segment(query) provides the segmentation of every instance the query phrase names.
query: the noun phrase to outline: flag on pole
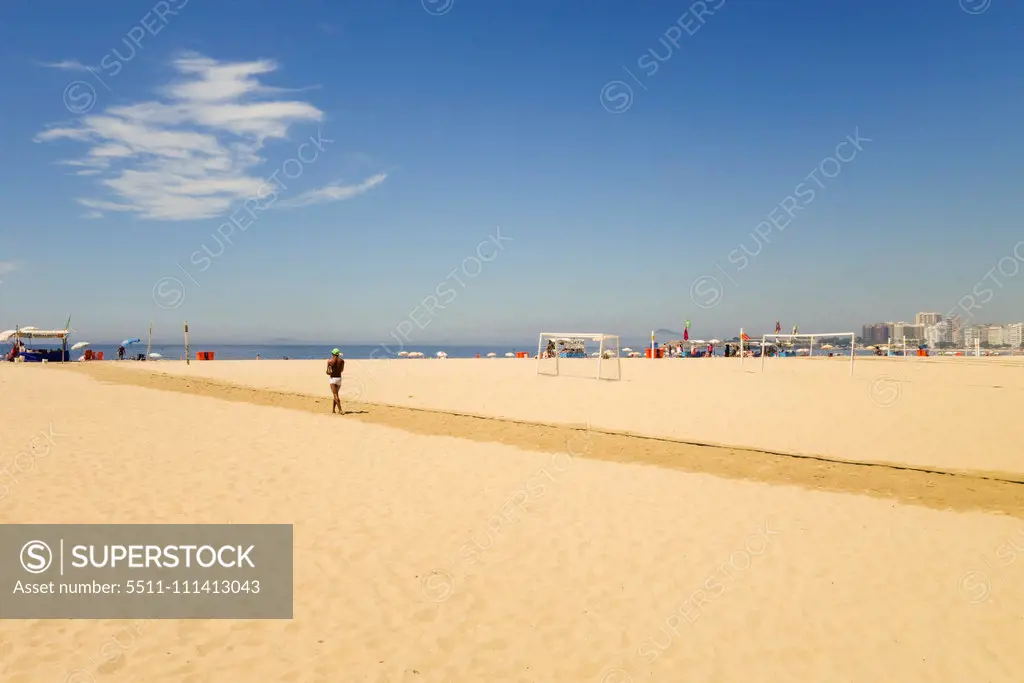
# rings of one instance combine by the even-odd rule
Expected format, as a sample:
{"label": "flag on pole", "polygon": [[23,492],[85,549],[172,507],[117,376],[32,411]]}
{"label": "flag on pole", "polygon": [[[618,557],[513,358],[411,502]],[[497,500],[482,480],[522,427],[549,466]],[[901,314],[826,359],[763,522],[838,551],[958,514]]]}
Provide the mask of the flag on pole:
{"label": "flag on pole", "polygon": [[780,321],[777,320],[775,328],[775,333],[777,334],[781,333],[781,325]]}
{"label": "flag on pole", "polygon": [[690,320],[686,320],[685,323],[683,337],[684,341],[688,341],[689,339],[689,335],[688,331],[690,327]]}
{"label": "flag on pole", "polygon": [[749,335],[745,334],[747,333],[742,333],[741,335],[741,339],[744,341],[749,341],[750,339]]}

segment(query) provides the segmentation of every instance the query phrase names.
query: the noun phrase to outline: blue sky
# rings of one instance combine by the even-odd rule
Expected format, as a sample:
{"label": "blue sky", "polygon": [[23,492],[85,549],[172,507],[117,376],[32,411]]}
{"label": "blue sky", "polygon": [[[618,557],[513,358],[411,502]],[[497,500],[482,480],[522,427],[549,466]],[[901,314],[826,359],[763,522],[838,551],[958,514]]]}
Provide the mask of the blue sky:
{"label": "blue sky", "polygon": [[[975,320],[1024,320],[1014,247],[1024,237],[1018,203],[1024,115],[1024,5],[1006,0],[821,2],[817,0],[707,0],[702,3],[392,1],[380,2],[168,0],[154,3],[5,3],[0,11],[1,193],[5,216],[0,253],[0,325],[60,326],[70,312],[79,337],[102,341],[143,334],[152,319],[157,339],[177,339],[183,319],[207,340],[260,342],[276,338],[353,343],[380,341],[412,317],[412,343],[526,340],[541,330],[601,331],[642,338],[651,328],[679,329],[687,318],[698,337],[800,324],[801,331],[858,331],[866,321],[911,319],[918,310],[950,311],[1004,258],[992,296],[976,300]],[[224,247],[213,236],[234,231]]]}

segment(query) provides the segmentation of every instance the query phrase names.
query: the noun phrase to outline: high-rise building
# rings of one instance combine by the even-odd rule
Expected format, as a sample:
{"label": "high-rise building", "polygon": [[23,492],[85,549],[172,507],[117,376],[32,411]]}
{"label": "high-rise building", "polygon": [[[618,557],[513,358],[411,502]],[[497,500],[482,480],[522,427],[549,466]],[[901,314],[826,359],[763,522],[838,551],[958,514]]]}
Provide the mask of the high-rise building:
{"label": "high-rise building", "polygon": [[904,338],[909,341],[912,340],[916,341],[924,339],[924,330],[925,326],[920,324],[911,324],[903,322],[892,324],[891,338],[895,341],[902,341]]}
{"label": "high-rise building", "polygon": [[1000,325],[989,325],[982,328],[981,337],[981,342],[994,346],[1009,345],[1009,331],[1008,326]]}
{"label": "high-rise building", "polygon": [[862,326],[862,338],[865,344],[882,344],[887,343],[892,331],[892,323],[875,323]]}
{"label": "high-rise building", "polygon": [[928,326],[937,324],[938,322],[942,320],[942,315],[938,313],[920,312],[916,314],[915,324],[927,327]]}
{"label": "high-rise building", "polygon": [[963,326],[962,332],[963,336],[963,344],[965,348],[970,349],[974,348],[976,344],[982,342],[982,330],[988,327],[986,326],[973,325]]}
{"label": "high-rise building", "polygon": [[1006,343],[1012,348],[1021,348],[1024,343],[1024,323],[1015,323],[1007,326],[1007,339]]}
{"label": "high-rise building", "polygon": [[952,339],[952,343],[956,346],[960,346],[964,345],[964,332],[966,328],[965,321],[959,316],[952,316],[954,317],[944,319],[942,322],[948,322],[950,325]]}
{"label": "high-rise building", "polygon": [[932,325],[926,326],[924,334],[925,340],[928,345],[933,348],[937,348],[940,343],[952,344],[954,341],[954,325],[952,320],[944,319]]}

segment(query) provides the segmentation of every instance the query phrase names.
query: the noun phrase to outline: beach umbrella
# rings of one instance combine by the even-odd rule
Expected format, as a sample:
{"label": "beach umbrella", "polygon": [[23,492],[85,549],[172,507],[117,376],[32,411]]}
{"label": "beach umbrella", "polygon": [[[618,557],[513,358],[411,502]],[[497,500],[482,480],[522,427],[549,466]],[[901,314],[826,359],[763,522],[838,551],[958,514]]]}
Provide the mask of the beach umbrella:
{"label": "beach umbrella", "polygon": [[120,345],[125,347],[130,346],[136,343],[141,343],[141,338],[129,338],[122,341]]}
{"label": "beach umbrella", "polygon": [[400,357],[407,357],[410,355],[409,352],[405,351],[400,351],[397,355]]}
{"label": "beach umbrella", "polygon": [[71,350],[76,351],[90,345],[90,342],[82,341],[84,342],[78,342],[71,346]]}
{"label": "beach umbrella", "polygon": [[0,342],[5,342],[9,341],[16,336],[18,330],[6,330],[1,332],[0,333]]}
{"label": "beach umbrella", "polygon": [[721,341],[717,339],[713,339],[709,340],[709,343],[716,344],[722,343],[721,342]]}
{"label": "beach umbrella", "polygon": [[514,353],[510,352],[504,353],[505,357],[510,358],[514,357]]}
{"label": "beach umbrella", "polygon": [[446,358],[448,357],[447,353],[443,351],[439,351],[436,353],[436,357],[441,359]]}
{"label": "beach umbrella", "polygon": [[164,356],[158,353],[150,353],[148,357],[150,359],[160,359]]}
{"label": "beach umbrella", "polygon": [[629,348],[631,347],[627,347],[623,349],[622,348],[622,352],[628,354],[633,352],[633,349]]}
{"label": "beach umbrella", "polygon": [[493,352],[491,352],[485,355],[489,358],[493,358],[497,357],[497,354]]}

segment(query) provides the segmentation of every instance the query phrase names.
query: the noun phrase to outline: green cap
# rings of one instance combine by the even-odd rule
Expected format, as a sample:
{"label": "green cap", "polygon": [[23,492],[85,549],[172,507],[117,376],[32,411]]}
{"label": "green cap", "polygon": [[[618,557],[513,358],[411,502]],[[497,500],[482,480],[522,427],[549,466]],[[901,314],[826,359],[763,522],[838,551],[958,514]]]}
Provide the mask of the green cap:
{"label": "green cap", "polygon": [[339,349],[338,348],[334,348],[332,351],[332,355],[339,356],[337,355],[341,355],[341,353]]}

